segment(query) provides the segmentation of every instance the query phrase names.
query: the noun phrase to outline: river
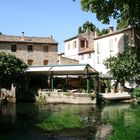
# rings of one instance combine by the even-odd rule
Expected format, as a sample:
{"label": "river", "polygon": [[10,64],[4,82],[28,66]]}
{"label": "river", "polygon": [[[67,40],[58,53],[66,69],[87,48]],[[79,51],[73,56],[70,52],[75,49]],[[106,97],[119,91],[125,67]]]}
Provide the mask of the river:
{"label": "river", "polygon": [[[97,134],[100,131],[102,124],[111,124],[113,128],[113,131],[108,139],[113,140],[120,135],[120,139],[125,140],[125,134],[123,134],[123,129],[131,128],[132,125],[135,125],[140,122],[140,115],[139,111],[140,107],[135,105],[135,106],[128,104],[112,104],[106,105],[101,109],[100,109],[94,105],[81,105],[59,104],[55,104],[41,105],[39,106],[35,104],[27,103],[19,103],[15,104],[0,105],[0,140],[58,140],[97,140]],[[139,132],[140,128],[138,124],[134,130],[136,131],[130,139],[133,140],[133,136],[136,140],[140,138]],[[119,128],[123,128],[121,132],[116,132]],[[127,131],[125,130],[126,133],[130,134],[131,129]]]}

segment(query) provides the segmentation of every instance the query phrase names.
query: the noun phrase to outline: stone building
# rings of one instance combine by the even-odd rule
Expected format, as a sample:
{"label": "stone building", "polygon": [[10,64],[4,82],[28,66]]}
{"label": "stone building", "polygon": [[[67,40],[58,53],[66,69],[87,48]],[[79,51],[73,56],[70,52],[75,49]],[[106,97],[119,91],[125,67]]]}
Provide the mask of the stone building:
{"label": "stone building", "polygon": [[64,56],[64,53],[59,53],[58,56],[58,64],[64,65],[65,64],[79,64],[79,61],[74,59],[69,58]]}
{"label": "stone building", "polygon": [[22,36],[1,35],[0,36],[0,52],[3,52],[8,53],[14,55],[18,58],[22,59],[26,64],[31,65],[38,65],[38,66],[50,64],[55,64],[57,63],[58,49],[58,43],[52,38],[54,37],[32,37],[24,36],[24,32],[22,32]]}

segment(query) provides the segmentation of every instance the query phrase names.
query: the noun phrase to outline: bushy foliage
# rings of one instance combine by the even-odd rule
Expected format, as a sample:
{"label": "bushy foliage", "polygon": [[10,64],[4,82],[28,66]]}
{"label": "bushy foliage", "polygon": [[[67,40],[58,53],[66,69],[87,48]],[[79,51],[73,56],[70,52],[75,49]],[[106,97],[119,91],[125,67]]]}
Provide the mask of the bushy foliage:
{"label": "bushy foliage", "polygon": [[136,100],[136,102],[140,102],[140,88],[135,88],[132,95],[133,95],[133,96]]}
{"label": "bushy foliage", "polygon": [[46,96],[47,98],[46,94],[44,94],[40,92],[39,91],[38,95],[35,96],[36,103],[41,105],[42,103],[42,105],[46,103],[46,98],[47,100]]}
{"label": "bushy foliage", "polygon": [[38,96],[36,96],[36,103],[39,104],[45,104],[46,100],[45,101],[46,97],[42,95]]}
{"label": "bushy foliage", "polygon": [[111,18],[113,18],[118,20],[122,19],[121,20],[127,21],[128,19],[128,24],[134,26],[140,26],[140,1],[138,0],[127,0],[129,1],[123,0],[90,0],[81,0],[81,6],[83,10],[88,12],[89,11],[96,14],[97,19],[103,23],[109,23]]}
{"label": "bushy foliage", "polygon": [[4,53],[5,52],[0,52],[0,87],[6,87],[11,85],[11,83],[19,83],[20,80],[23,80],[21,78],[24,73],[26,68],[27,68],[27,66],[21,59],[17,58],[13,55]]}
{"label": "bushy foliage", "polygon": [[98,26],[97,28],[96,25],[95,26],[92,22],[86,21],[87,22],[83,23],[83,25],[78,28],[78,32],[79,34],[84,33],[88,30],[91,30],[89,31],[95,32],[96,31],[99,36],[109,33],[108,29],[103,28],[102,30],[99,30]]}
{"label": "bushy foliage", "polygon": [[98,31],[100,30],[91,22],[87,21],[84,23],[83,24],[83,25],[78,28],[78,32],[79,34],[84,33],[88,30],[87,29],[93,32]]}
{"label": "bushy foliage", "polygon": [[117,80],[118,82],[126,80],[128,81],[131,80],[138,82],[140,79],[140,59],[137,51],[136,48],[131,48],[133,47],[125,49],[123,53],[118,54],[118,56],[114,57],[116,56],[111,57],[106,60],[104,64],[110,69],[110,73],[112,74],[113,78]]}
{"label": "bushy foliage", "polygon": [[109,33],[109,30],[104,28],[103,29],[99,31],[99,36],[101,36]]}

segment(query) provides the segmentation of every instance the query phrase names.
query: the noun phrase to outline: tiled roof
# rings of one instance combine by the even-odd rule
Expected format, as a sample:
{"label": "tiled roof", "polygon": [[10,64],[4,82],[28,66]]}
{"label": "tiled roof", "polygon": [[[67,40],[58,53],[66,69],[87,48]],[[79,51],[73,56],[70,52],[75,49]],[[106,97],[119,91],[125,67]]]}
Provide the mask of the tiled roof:
{"label": "tiled roof", "polygon": [[79,55],[82,54],[93,52],[94,52],[94,48],[93,47],[89,47],[89,48],[84,49],[79,52]]}
{"label": "tiled roof", "polygon": [[79,37],[78,35],[75,36],[65,40],[63,41],[66,42],[70,41]]}
{"label": "tiled roof", "polygon": [[0,42],[19,42],[34,43],[43,43],[54,44],[58,44],[58,42],[53,39],[54,38],[48,37],[30,37],[26,36],[22,37],[24,36],[20,36],[6,35],[0,35]]}
{"label": "tiled roof", "polygon": [[93,39],[96,40],[107,37],[112,36],[118,34],[123,33],[127,31],[137,29],[135,30],[140,30],[140,28],[133,27],[129,27],[119,30],[117,30],[107,34],[100,36],[99,36]]}

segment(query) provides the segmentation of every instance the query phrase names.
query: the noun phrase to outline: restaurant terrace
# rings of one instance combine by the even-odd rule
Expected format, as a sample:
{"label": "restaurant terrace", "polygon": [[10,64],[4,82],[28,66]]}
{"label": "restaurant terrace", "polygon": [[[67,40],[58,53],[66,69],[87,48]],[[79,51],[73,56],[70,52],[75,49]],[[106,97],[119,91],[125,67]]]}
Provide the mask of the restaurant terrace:
{"label": "restaurant terrace", "polygon": [[57,78],[65,79],[65,82],[66,90],[70,87],[68,87],[70,80],[68,79],[71,79],[75,77],[81,77],[85,79],[86,79],[86,92],[89,93],[89,87],[90,77],[94,77],[96,84],[97,86],[97,82],[96,78],[98,77],[99,73],[92,67],[88,64],[77,64],[73,65],[54,65],[38,66],[32,66],[30,67],[26,70],[27,74],[36,75],[44,75],[48,77],[49,80],[50,78],[50,85],[51,85],[50,87],[53,92],[54,88],[54,79]]}

